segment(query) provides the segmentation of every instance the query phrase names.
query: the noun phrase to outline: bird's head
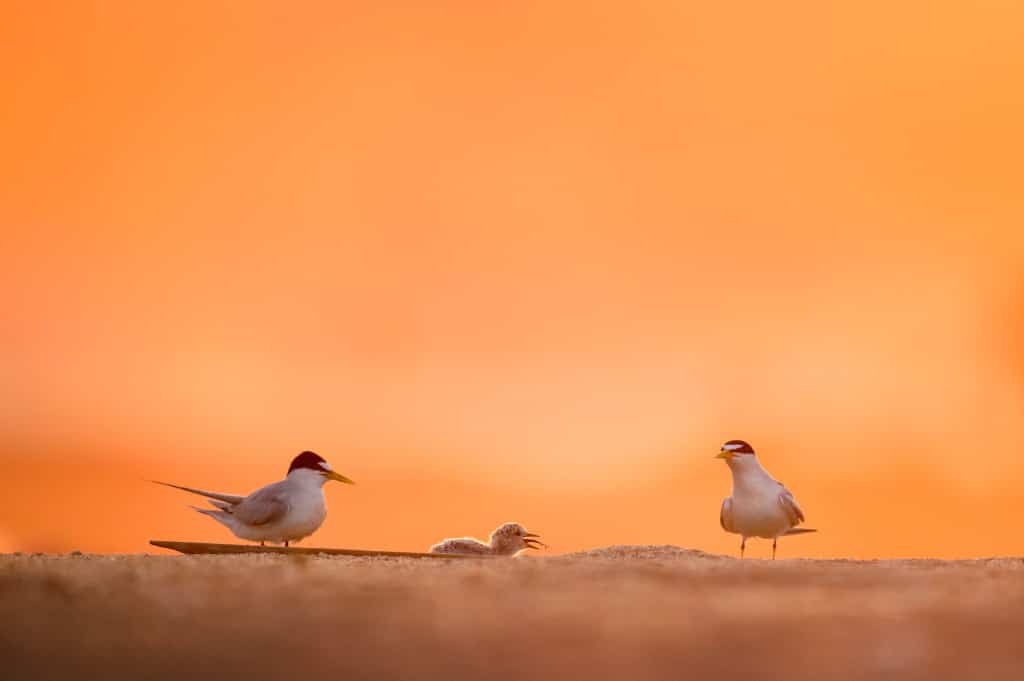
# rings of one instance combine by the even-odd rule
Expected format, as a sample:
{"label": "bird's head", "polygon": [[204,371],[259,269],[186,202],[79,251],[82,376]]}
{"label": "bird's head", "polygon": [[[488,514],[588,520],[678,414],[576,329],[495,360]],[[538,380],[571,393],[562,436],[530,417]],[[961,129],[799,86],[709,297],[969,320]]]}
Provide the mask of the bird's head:
{"label": "bird's head", "polygon": [[501,555],[510,555],[527,548],[535,549],[541,547],[547,548],[547,545],[539,541],[539,535],[528,532],[525,527],[517,523],[509,522],[498,527],[490,536],[490,543],[495,552]]}
{"label": "bird's head", "polygon": [[716,458],[724,459],[727,464],[732,468],[741,467],[752,465],[756,462],[756,455],[750,444],[742,440],[729,440],[722,445],[721,449]]}
{"label": "bird's head", "polygon": [[356,484],[351,479],[334,471],[326,460],[312,451],[304,451],[293,459],[288,470],[288,476],[299,475],[303,476],[315,474],[319,476],[319,481],[321,485],[330,480],[334,480],[348,484]]}

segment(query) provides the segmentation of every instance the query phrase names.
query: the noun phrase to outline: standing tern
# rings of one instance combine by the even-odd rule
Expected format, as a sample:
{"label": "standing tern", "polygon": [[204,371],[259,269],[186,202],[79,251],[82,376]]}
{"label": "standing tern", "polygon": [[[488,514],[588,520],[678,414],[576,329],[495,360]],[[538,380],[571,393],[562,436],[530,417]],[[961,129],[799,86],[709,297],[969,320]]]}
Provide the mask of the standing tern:
{"label": "standing tern", "polygon": [[724,459],[731,471],[733,480],[732,496],[723,500],[720,515],[720,524],[725,531],[741,535],[741,558],[743,558],[747,537],[773,538],[772,559],[775,559],[777,540],[780,536],[813,532],[817,530],[795,527],[805,520],[802,510],[792,494],[784,485],[773,478],[760,464],[753,449],[747,442],[740,440],[730,440],[722,445],[720,453],[715,457]]}
{"label": "standing tern", "polygon": [[311,451],[304,451],[293,459],[285,479],[265,486],[246,496],[217,493],[156,481],[152,482],[206,497],[218,510],[191,507],[197,511],[212,518],[224,525],[236,536],[242,539],[261,542],[282,543],[287,546],[313,534],[325,521],[327,510],[322,487],[329,479],[349,484],[355,484],[352,480],[334,471],[324,458]]}
{"label": "standing tern", "polygon": [[523,549],[535,549],[539,547],[547,548],[547,545],[539,541],[539,535],[528,532],[525,527],[517,523],[511,522],[502,525],[492,532],[488,543],[470,537],[446,539],[430,547],[430,553],[441,554],[461,554],[494,555],[502,556],[514,554]]}

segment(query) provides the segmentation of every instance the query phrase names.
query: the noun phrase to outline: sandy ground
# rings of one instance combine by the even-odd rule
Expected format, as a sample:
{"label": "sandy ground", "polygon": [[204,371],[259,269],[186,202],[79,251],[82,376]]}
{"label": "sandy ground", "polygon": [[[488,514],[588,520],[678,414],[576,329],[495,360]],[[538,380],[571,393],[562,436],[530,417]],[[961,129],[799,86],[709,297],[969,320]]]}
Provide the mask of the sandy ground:
{"label": "sandy ground", "polygon": [[916,679],[1024,679],[1024,559],[1008,558],[967,561],[744,561],[671,547],[612,547],[564,556],[447,562],[419,559],[265,556],[0,556],[0,676],[4,679],[519,679],[729,679],[752,678],[797,680]]}

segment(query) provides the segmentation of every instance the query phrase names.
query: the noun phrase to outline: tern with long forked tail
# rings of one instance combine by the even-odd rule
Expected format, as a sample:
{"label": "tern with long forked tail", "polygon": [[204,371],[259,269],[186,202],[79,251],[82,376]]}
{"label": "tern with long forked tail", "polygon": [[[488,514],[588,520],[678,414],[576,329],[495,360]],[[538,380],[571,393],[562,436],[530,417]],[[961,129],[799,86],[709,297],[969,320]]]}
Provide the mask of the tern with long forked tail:
{"label": "tern with long forked tail", "polygon": [[740,440],[731,440],[723,444],[717,457],[725,460],[731,470],[733,481],[732,495],[723,501],[720,513],[720,523],[723,529],[742,536],[740,551],[743,558],[747,539],[751,537],[769,538],[773,540],[771,559],[775,559],[777,540],[780,536],[813,532],[817,530],[797,527],[805,518],[801,508],[792,494],[784,485],[773,478],[760,464],[753,449],[747,442]]}
{"label": "tern with long forked tail", "polygon": [[329,480],[355,485],[352,480],[334,471],[324,458],[311,451],[304,451],[293,459],[285,479],[265,486],[246,496],[218,493],[157,481],[152,482],[206,497],[217,510],[192,507],[196,511],[212,518],[224,525],[236,536],[242,539],[261,542],[282,543],[287,546],[313,534],[324,522],[327,512],[322,486]]}

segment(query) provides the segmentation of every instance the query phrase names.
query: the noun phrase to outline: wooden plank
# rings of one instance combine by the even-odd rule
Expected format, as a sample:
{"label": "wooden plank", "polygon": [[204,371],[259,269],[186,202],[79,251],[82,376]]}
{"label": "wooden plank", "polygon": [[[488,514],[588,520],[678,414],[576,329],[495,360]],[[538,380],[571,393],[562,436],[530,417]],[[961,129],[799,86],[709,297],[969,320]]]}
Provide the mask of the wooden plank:
{"label": "wooden plank", "polygon": [[316,555],[320,554],[333,555],[383,557],[404,557],[442,559],[493,558],[493,556],[472,554],[441,554],[336,548],[292,547],[227,544],[160,540],[150,540],[150,544],[157,547],[170,549],[188,555],[272,554],[293,555]]}

